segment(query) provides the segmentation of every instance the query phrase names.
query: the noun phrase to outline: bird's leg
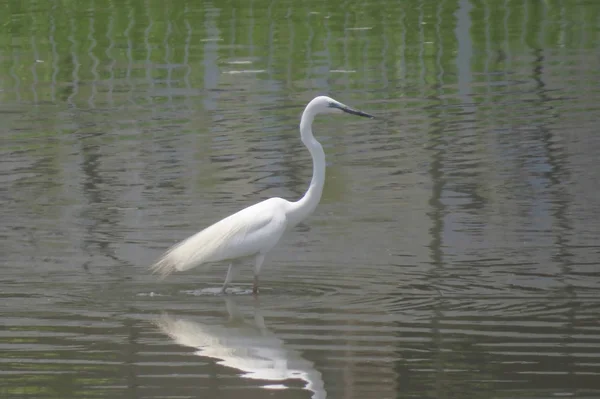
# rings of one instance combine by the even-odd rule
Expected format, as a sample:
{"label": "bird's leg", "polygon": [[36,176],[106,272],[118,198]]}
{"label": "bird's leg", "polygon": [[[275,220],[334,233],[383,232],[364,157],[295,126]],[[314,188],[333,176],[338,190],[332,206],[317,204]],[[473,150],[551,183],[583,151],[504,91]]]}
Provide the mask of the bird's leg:
{"label": "bird's leg", "polygon": [[231,262],[229,266],[225,281],[221,290],[221,292],[223,295],[226,291],[226,289],[230,282],[232,281],[234,273],[234,262]]}
{"label": "bird's leg", "polygon": [[253,294],[257,294],[258,292],[258,277],[265,257],[264,254],[260,253],[256,255],[254,270]]}

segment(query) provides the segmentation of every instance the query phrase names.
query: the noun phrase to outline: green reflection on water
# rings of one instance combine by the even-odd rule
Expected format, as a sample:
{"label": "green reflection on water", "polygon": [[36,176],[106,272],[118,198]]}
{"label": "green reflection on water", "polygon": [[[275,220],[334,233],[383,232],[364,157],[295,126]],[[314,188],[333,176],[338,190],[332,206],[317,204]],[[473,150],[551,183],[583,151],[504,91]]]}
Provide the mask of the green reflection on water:
{"label": "green reflection on water", "polygon": [[[0,37],[0,84],[3,101],[73,103],[83,107],[104,102],[114,104],[165,101],[177,93],[176,88],[232,88],[238,82],[228,73],[254,71],[255,78],[272,80],[271,91],[298,91],[306,88],[358,90],[377,80],[381,92],[392,98],[399,89],[409,96],[440,84],[456,84],[457,38],[455,32],[460,1],[363,2],[349,3],[334,0],[326,2],[296,2],[242,1],[222,3],[197,2],[127,1],[4,2],[4,20]],[[600,3],[588,2],[583,6],[574,1],[515,1],[472,1],[470,34],[473,47],[472,67],[474,73],[485,73],[517,67],[519,55],[527,56],[539,50],[565,52],[576,49],[597,48]],[[145,92],[148,86],[165,86],[172,92],[155,95]]]}

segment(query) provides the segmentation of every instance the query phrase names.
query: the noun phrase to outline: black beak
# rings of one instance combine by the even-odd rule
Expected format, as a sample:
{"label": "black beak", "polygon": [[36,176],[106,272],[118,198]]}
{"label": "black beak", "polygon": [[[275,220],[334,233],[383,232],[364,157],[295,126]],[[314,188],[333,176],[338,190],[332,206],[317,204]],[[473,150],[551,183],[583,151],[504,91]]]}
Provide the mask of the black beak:
{"label": "black beak", "polygon": [[351,108],[343,105],[333,104],[331,106],[338,108],[347,113],[363,117],[374,118],[374,116],[364,112],[357,110]]}
{"label": "black beak", "polygon": [[374,116],[364,112],[347,107],[342,107],[341,109],[345,112],[351,114],[363,117],[374,118]]}

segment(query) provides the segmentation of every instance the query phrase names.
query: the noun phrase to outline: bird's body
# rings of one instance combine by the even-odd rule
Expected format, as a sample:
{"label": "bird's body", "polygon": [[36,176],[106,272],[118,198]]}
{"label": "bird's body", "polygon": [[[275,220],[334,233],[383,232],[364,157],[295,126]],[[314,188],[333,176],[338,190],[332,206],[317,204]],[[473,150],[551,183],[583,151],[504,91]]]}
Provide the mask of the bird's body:
{"label": "bird's body", "polygon": [[285,230],[287,225],[286,210],[289,205],[289,201],[279,198],[271,198],[241,210],[215,223],[171,248],[154,267],[155,271],[163,275],[167,275],[176,270],[181,271],[187,270],[205,263],[225,261],[247,257],[261,252],[266,253],[275,245]]}
{"label": "bird's body", "polygon": [[373,117],[365,113],[354,110],[328,97],[320,96],[312,100],[307,106],[302,116],[300,127],[302,141],[310,151],[313,161],[313,175],[309,189],[301,199],[293,203],[281,198],[271,198],[243,209],[217,222],[169,249],[152,268],[154,272],[165,276],[175,271],[184,271],[206,263],[225,261],[231,261],[222,291],[223,293],[233,277],[235,260],[251,256],[255,257],[253,293],[258,293],[258,277],[265,256],[277,243],[286,230],[295,226],[313,212],[320,200],[325,178],[325,156],[321,145],[313,136],[311,127],[315,114],[341,111],[362,116]]}

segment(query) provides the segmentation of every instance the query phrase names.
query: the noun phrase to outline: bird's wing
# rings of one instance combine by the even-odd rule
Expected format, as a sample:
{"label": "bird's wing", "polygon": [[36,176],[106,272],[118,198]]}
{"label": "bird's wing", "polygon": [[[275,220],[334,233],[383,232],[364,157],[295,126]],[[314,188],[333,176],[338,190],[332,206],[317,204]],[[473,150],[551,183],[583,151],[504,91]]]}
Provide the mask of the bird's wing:
{"label": "bird's wing", "polygon": [[187,270],[205,263],[239,258],[270,250],[278,242],[286,227],[285,200],[278,198],[271,198],[244,209],[212,225],[172,247],[163,256],[152,268],[154,272],[165,276],[176,270],[180,271]]}

